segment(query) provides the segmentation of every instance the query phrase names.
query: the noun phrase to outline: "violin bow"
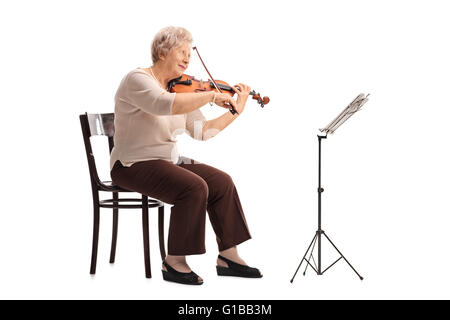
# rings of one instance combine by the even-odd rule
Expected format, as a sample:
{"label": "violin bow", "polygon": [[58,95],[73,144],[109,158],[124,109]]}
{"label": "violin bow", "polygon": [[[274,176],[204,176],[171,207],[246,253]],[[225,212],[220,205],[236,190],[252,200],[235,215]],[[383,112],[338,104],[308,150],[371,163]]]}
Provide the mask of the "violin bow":
{"label": "violin bow", "polygon": [[[209,76],[213,84],[217,90],[221,93],[223,93],[222,92],[212,76],[211,75],[205,64],[202,59],[196,46],[195,46],[191,49],[195,50],[202,64]],[[237,113],[239,116],[239,114],[230,103],[231,108],[230,111],[233,115]]]}

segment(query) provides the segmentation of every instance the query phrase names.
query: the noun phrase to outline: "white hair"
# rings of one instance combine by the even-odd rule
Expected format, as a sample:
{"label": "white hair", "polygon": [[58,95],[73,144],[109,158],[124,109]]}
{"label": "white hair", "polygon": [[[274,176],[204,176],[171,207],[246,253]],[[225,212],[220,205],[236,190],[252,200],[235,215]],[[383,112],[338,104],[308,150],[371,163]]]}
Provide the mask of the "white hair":
{"label": "white hair", "polygon": [[170,50],[179,46],[184,42],[192,43],[193,40],[190,32],[184,28],[180,27],[169,26],[162,29],[156,34],[153,40],[151,48],[152,60],[155,64],[159,59],[159,54],[162,54],[163,56],[167,55]]}

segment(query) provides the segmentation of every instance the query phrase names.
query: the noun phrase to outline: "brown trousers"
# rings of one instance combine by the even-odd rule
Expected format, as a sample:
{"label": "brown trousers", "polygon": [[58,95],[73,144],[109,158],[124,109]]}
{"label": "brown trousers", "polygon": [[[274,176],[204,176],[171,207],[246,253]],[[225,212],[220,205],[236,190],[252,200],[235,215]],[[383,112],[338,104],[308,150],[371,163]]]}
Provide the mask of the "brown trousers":
{"label": "brown trousers", "polygon": [[226,173],[218,169],[185,157],[181,157],[177,164],[164,160],[151,160],[134,163],[131,167],[123,167],[120,161],[116,161],[111,172],[111,177],[114,183],[123,188],[140,193],[159,200],[168,204],[172,204],[168,240],[168,255],[189,255],[205,253],[205,232],[206,210],[216,235],[219,251],[230,248],[251,238],[236,188],[230,176]]}

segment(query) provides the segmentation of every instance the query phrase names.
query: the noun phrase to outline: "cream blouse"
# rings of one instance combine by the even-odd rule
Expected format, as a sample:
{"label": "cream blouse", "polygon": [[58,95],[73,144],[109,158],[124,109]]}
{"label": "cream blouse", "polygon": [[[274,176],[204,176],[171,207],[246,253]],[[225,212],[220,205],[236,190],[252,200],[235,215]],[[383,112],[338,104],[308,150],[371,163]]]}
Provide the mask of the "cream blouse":
{"label": "cream blouse", "polygon": [[203,126],[207,120],[198,108],[186,114],[172,115],[172,108],[176,93],[171,93],[163,89],[152,76],[141,69],[137,68],[128,73],[122,80],[115,96],[115,116],[114,123],[115,127],[114,144],[110,159],[110,170],[116,161],[120,160],[123,165],[128,167],[139,161],[161,159],[177,163],[179,158],[176,142],[176,136],[187,131],[190,136],[198,140],[205,140],[202,133]]}

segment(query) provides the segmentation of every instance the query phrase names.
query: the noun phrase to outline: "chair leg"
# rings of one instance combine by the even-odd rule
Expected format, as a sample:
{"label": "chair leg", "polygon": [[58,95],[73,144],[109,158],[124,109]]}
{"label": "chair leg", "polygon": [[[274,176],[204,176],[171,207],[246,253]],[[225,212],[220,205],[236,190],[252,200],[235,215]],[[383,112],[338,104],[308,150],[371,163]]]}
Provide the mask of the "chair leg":
{"label": "chair leg", "polygon": [[[119,209],[117,208],[113,208],[113,223],[112,240],[110,256],[110,263],[114,263],[115,261],[116,247],[117,243],[118,223],[118,217]],[[113,200],[118,200],[118,192],[113,192]],[[118,202],[114,202],[113,201],[114,205],[118,205]]]}
{"label": "chair leg", "polygon": [[166,256],[165,250],[165,246],[164,227],[164,205],[158,208],[158,216],[159,234],[159,238],[160,252],[162,260],[164,260]]}
{"label": "chair leg", "polygon": [[98,201],[97,202],[94,198],[94,216],[93,231],[93,235],[92,252],[91,261],[90,274],[93,274],[92,275],[96,273],[97,255],[98,249],[99,229],[100,219],[100,209]]}
{"label": "chair leg", "polygon": [[145,270],[146,278],[151,278],[150,258],[149,237],[149,227],[148,210],[149,212],[148,203],[148,197],[144,195],[142,197],[142,216],[143,232],[144,252],[145,266]]}

